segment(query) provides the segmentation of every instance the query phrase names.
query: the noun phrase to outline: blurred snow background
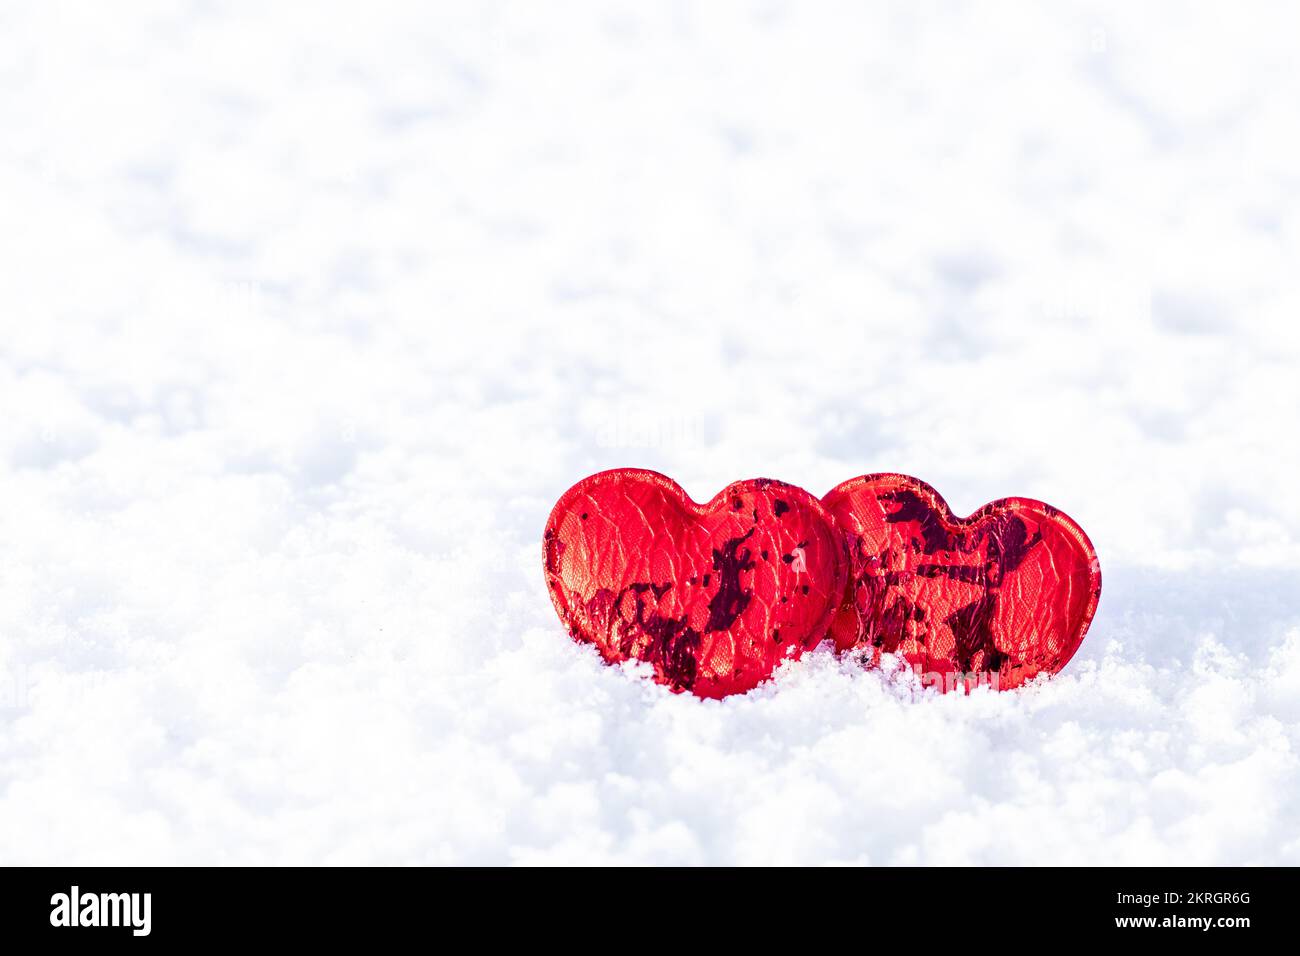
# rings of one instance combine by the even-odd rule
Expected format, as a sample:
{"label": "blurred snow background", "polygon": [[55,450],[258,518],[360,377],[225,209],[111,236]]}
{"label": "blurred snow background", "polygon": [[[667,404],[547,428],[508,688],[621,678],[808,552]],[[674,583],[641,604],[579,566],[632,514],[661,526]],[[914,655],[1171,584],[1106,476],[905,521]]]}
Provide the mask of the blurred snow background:
{"label": "blurred snow background", "polygon": [[[1294,70],[1294,5],[1123,5],[730,3],[319,5],[31,2],[0,6],[0,863],[517,862],[1300,863],[1300,282],[1300,82]],[[672,695],[570,643],[554,616],[540,574],[540,533],[551,503],[579,477],[618,464],[661,469],[703,500],[738,477],[777,476],[819,493],[860,472],[900,469],[931,481],[962,514],[1007,493],[1044,497],[1081,521],[1101,554],[1105,590],[1089,639],[1060,678],[1019,693],[936,698],[818,652],[750,696],[716,704]]]}

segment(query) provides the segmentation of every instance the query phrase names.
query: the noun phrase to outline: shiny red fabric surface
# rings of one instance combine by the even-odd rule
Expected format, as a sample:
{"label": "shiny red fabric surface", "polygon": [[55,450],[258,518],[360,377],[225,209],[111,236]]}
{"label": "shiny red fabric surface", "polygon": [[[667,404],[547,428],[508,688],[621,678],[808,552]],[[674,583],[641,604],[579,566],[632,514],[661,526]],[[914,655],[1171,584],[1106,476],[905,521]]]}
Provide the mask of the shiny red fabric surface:
{"label": "shiny red fabric surface", "polygon": [[566,491],[552,511],[543,537],[546,582],[558,614],[576,640],[593,643],[608,662],[639,659],[652,664],[657,682],[707,698],[747,691],[769,677],[779,661],[796,658],[823,639],[845,591],[849,566],[843,539],[820,501],[801,489],[770,479],[734,482],[706,504],[695,504],[675,482],[656,472],[620,469],[593,475]]}
{"label": "shiny red fabric surface", "polygon": [[900,655],[931,685],[950,690],[985,684],[1002,689],[1015,688],[1038,674],[1059,672],[1077,650],[1096,610],[1101,585],[1099,565],[1090,540],[1073,520],[1050,505],[1027,498],[1005,498],[988,504],[968,518],[957,518],[933,487],[903,474],[874,474],[846,481],[822,498],[847,540],[852,568],[844,602],[832,625],[832,635],[839,650],[862,652],[867,662],[878,662],[883,651]]}

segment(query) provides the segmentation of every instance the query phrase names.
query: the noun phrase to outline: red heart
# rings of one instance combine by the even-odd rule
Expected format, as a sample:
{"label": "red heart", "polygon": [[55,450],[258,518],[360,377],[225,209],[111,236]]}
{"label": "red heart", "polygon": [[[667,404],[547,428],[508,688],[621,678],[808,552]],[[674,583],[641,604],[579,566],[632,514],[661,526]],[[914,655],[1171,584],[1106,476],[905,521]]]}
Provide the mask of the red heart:
{"label": "red heart", "polygon": [[543,537],[546,580],[557,612],[576,640],[594,643],[607,661],[618,662],[633,658],[653,664],[657,682],[707,698],[745,692],[769,677],[780,660],[796,658],[823,638],[844,592],[848,565],[843,540],[820,501],[800,488],[764,478],[733,483],[704,506],[694,503],[679,485],[662,475],[646,470],[620,469],[595,474],[570,488],[553,508]]}
{"label": "red heart", "polygon": [[836,487],[822,499],[847,537],[852,568],[844,603],[831,628],[838,649],[869,649],[873,664],[883,651],[901,655],[928,682],[952,689],[984,683],[1003,689],[1015,688],[1041,672],[1056,673],[1069,661],[1083,639],[1097,606],[1101,583],[1098,561],[1089,539],[1074,521],[1054,507],[1032,499],[1005,498],[986,505],[968,518],[958,519],[935,490],[922,481],[900,474],[875,474],[855,478]]}

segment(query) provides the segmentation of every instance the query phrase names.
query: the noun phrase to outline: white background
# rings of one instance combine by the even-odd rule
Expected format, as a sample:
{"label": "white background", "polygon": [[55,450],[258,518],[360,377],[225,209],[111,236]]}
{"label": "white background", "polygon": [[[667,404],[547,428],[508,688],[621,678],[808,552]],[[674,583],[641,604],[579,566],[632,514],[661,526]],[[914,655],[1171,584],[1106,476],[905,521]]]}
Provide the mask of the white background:
{"label": "white background", "polygon": [[[0,863],[471,862],[1300,863],[1300,289],[1300,94],[1295,6],[728,3],[321,5],[40,2],[0,7]],[[540,533],[554,499],[585,474],[623,464],[664,470],[702,501],[733,479],[769,475],[821,492],[860,472],[902,470],[933,483],[961,514],[1004,494],[1038,496],[1066,510],[1090,533],[1103,563],[1103,596],[1089,638],[1060,677],[1017,693],[937,697],[817,651],[752,694],[718,703],[674,695],[570,642],[549,605],[541,572]]]}

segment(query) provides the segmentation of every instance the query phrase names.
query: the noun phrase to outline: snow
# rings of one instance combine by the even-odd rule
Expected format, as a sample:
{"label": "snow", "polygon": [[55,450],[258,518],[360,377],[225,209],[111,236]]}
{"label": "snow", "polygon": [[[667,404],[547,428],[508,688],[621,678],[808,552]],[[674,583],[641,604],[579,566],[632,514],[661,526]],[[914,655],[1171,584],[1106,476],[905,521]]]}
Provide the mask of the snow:
{"label": "snow", "polygon": [[[28,3],[0,11],[0,822],[0,863],[1300,863],[1300,456],[1298,136],[1294,6],[1181,6],[1175,18],[1139,5],[887,4],[175,4]],[[710,703],[672,694],[568,641],[541,578],[540,533],[553,500],[583,475],[624,464],[663,470],[702,500],[739,477],[774,476],[819,493],[864,471],[905,471],[934,484],[962,514],[1010,493],[1047,499],[1078,519],[1096,544],[1105,578],[1099,613],[1079,654],[1060,676],[1017,693],[937,696],[818,650],[748,696]]]}

